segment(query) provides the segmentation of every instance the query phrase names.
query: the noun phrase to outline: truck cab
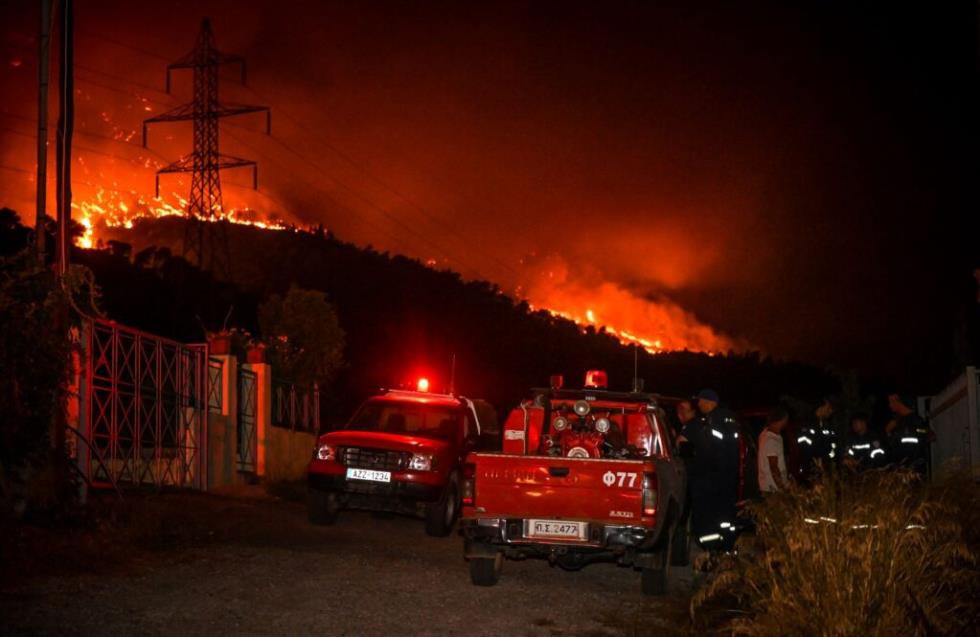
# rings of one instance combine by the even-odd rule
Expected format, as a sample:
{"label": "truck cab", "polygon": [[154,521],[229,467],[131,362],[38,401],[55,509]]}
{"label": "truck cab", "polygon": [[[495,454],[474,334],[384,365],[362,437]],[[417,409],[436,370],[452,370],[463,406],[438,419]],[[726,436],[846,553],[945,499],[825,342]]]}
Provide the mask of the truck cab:
{"label": "truck cab", "polygon": [[676,457],[666,417],[653,393],[608,391],[602,372],[589,372],[585,389],[570,391],[554,380],[550,388],[532,390],[533,398],[523,401],[508,417],[503,428],[503,448],[499,453],[470,452],[464,467],[462,526],[472,582],[477,585],[494,585],[498,580],[504,558],[542,557],[565,569],[576,569],[596,561],[610,561],[640,569],[643,592],[653,594],[665,592],[671,542],[680,529],[686,491],[686,472],[680,459]]}
{"label": "truck cab", "polygon": [[366,400],[342,429],[319,436],[308,468],[309,520],[316,524],[333,524],[343,509],[362,509],[412,515],[424,518],[426,533],[435,536],[447,536],[454,527],[460,508],[461,465],[469,451],[495,448],[496,414],[488,403],[459,396],[421,391],[389,390]]}

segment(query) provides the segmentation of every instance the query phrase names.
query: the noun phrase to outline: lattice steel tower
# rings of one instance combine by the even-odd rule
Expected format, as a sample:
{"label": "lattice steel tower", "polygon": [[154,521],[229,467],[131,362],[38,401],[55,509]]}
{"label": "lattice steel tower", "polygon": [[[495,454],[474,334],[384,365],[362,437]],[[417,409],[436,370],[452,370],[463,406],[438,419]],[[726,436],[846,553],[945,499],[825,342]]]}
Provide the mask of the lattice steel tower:
{"label": "lattice steel tower", "polygon": [[271,133],[271,112],[269,107],[239,104],[221,103],[218,98],[218,71],[221,66],[239,64],[241,69],[241,83],[245,84],[246,72],[244,57],[224,53],[216,49],[209,19],[205,18],[202,22],[195,49],[167,67],[166,92],[171,91],[171,72],[176,69],[193,69],[194,100],[143,122],[143,147],[147,146],[147,129],[150,124],[191,120],[193,124],[194,151],[156,172],[156,196],[159,197],[160,175],[171,173],[191,173],[191,186],[186,208],[190,218],[185,236],[184,255],[189,259],[196,255],[198,266],[215,271],[230,269],[224,223],[215,223],[223,218],[220,170],[228,168],[253,167],[253,187],[257,188],[257,165],[254,161],[223,154],[219,150],[219,118],[258,112],[266,112],[266,133]]}

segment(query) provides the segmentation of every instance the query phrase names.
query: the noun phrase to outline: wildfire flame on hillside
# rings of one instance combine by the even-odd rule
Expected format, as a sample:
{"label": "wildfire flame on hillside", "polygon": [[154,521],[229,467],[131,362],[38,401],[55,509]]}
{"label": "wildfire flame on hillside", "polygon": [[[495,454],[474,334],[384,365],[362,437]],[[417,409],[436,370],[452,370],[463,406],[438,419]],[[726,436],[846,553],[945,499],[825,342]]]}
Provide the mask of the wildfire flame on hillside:
{"label": "wildfire flame on hillside", "polygon": [[625,344],[638,346],[653,354],[671,351],[689,350],[714,354],[749,349],[749,344],[722,334],[670,300],[644,298],[615,283],[601,280],[598,276],[572,275],[566,262],[559,257],[550,257],[532,271],[529,282],[521,286],[518,292],[534,307],[543,309],[553,315],[570,320],[583,327],[588,326],[601,329]]}
{"label": "wildfire flame on hillside", "polygon": [[[183,209],[188,202],[176,193],[171,193],[178,205],[173,205],[162,198],[143,198],[135,190],[131,191],[133,204],[127,204],[119,192],[99,188],[92,199],[72,203],[75,219],[84,227],[84,233],[76,239],[76,245],[83,248],[97,248],[96,228],[100,225],[110,228],[132,228],[135,220],[141,218],[159,218],[171,216],[188,216]],[[247,208],[222,211],[214,217],[214,221],[222,220],[237,224],[253,226],[269,230],[284,230],[289,227],[279,221],[257,219],[257,212]]]}
{"label": "wildfire flame on hillside", "polygon": [[[516,295],[527,300],[532,310],[543,310],[554,316],[572,321],[583,330],[590,326],[604,331],[626,345],[635,345],[652,354],[684,350],[705,352],[711,354],[748,348],[745,344],[719,333],[670,301],[644,299],[611,282],[585,283],[570,275],[567,264],[557,257],[548,260],[541,269],[532,273],[532,281],[517,288]],[[81,248],[96,248],[101,246],[101,230],[112,228],[132,228],[136,219],[187,215],[183,209],[187,201],[176,193],[171,193],[175,205],[161,198],[146,198],[131,190],[128,205],[121,191],[97,189],[93,197],[72,204],[76,218],[84,228],[84,234],[75,241]],[[255,210],[245,208],[231,210],[215,218],[233,223],[271,230],[296,229],[277,220],[262,219]],[[427,267],[435,268],[440,266],[435,259],[422,260]]]}
{"label": "wildfire flame on hillside", "polygon": [[[144,176],[138,189],[132,186],[146,171],[160,169],[166,162],[165,158],[183,152],[183,143],[170,134],[158,139],[156,150],[134,148],[138,139],[136,123],[146,113],[166,106],[138,93],[121,105],[82,88],[77,88],[81,111],[88,111],[92,117],[81,118],[77,132],[83,140],[76,159],[78,172],[72,216],[83,226],[83,233],[75,242],[82,248],[100,248],[112,229],[131,229],[137,219],[186,216],[187,199],[176,192],[170,192],[161,197],[149,197],[142,194],[146,181]],[[628,345],[636,345],[653,354],[669,351],[687,350],[714,353],[747,349],[747,345],[721,334],[669,300],[644,298],[601,276],[570,272],[563,260],[553,258],[536,270],[525,266],[520,273],[521,281],[510,281],[515,286],[514,296],[526,300],[531,307],[574,322],[582,330],[592,326]],[[271,230],[298,229],[247,207],[255,201],[245,190],[233,192],[226,200],[232,203],[214,219]],[[423,265],[435,269],[449,265],[446,259],[422,258]],[[182,177],[173,181],[173,188],[184,190],[188,185]]]}

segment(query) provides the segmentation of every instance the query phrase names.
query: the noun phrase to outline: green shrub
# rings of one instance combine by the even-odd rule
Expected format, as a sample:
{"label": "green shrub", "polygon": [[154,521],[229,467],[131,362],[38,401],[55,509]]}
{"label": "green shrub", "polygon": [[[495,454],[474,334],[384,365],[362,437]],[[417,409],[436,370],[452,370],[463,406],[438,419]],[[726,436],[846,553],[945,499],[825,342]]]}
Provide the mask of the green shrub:
{"label": "green shrub", "polygon": [[722,561],[717,576],[692,599],[691,612],[696,625],[712,624],[726,633],[755,636],[795,635],[814,636],[973,635],[980,612],[980,584],[975,546],[971,546],[964,525],[965,515],[974,516],[980,502],[975,481],[965,479],[950,481],[941,486],[925,487],[907,472],[879,471],[856,475],[848,473],[827,475],[810,490],[796,488],[750,507],[757,524],[756,535],[743,538],[738,554]]}

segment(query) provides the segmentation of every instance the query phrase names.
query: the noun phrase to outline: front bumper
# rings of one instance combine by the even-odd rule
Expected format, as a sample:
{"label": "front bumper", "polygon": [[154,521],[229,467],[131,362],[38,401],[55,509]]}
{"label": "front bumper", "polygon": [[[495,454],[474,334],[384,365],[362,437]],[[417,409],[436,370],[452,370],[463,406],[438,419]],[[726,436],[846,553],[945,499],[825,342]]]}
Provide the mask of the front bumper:
{"label": "front bumper", "polygon": [[421,513],[424,506],[438,501],[442,494],[443,486],[394,480],[389,483],[379,483],[348,480],[342,475],[311,473],[308,476],[308,487],[336,494],[342,506],[347,508],[415,514]]}

